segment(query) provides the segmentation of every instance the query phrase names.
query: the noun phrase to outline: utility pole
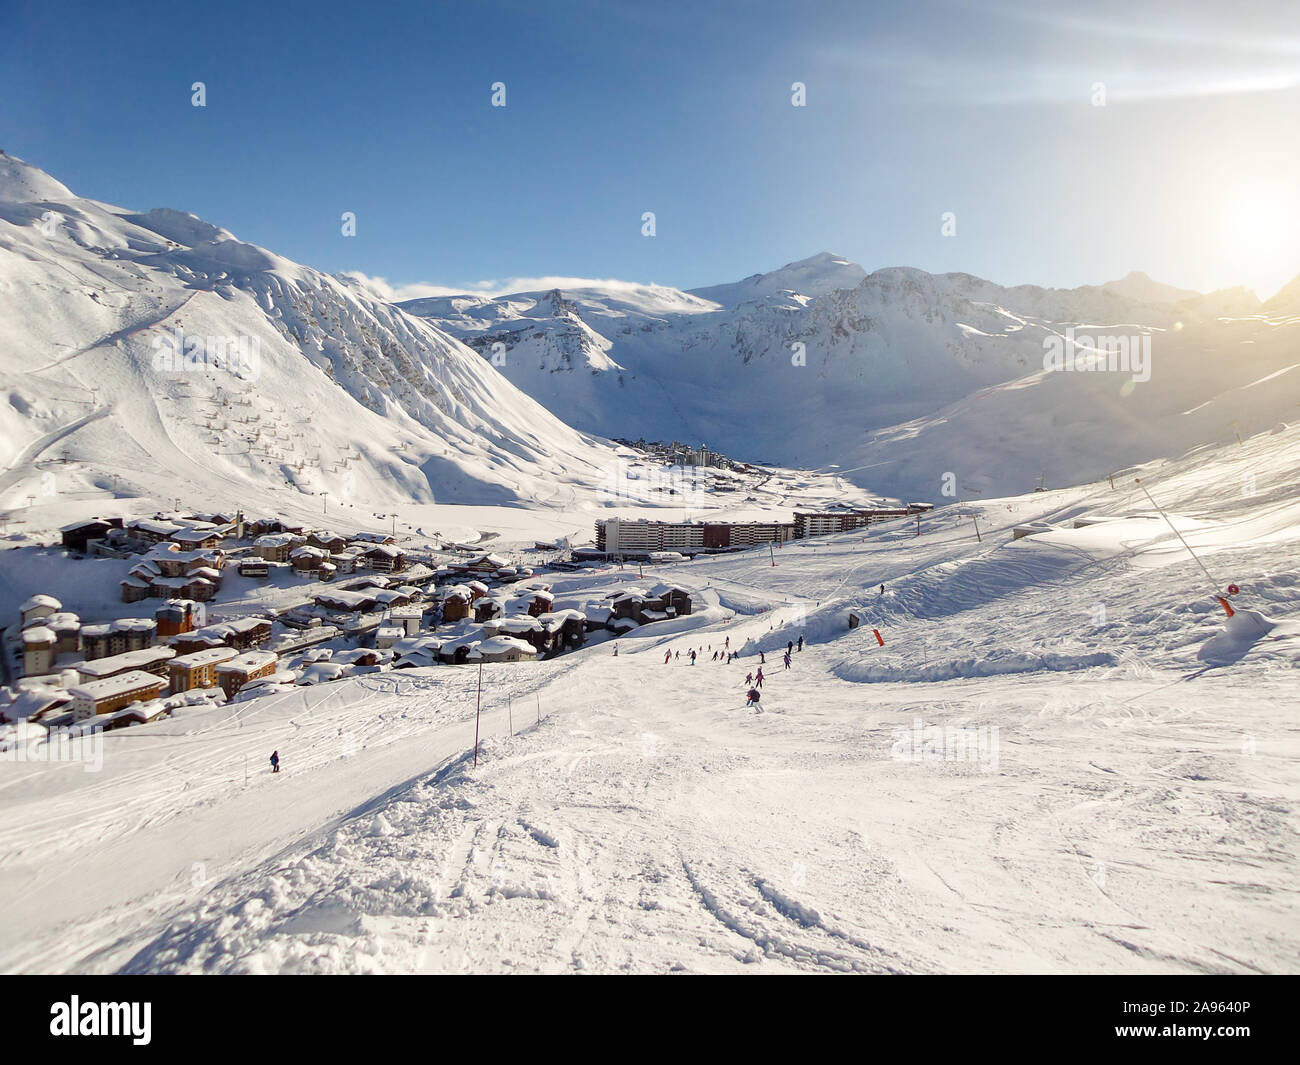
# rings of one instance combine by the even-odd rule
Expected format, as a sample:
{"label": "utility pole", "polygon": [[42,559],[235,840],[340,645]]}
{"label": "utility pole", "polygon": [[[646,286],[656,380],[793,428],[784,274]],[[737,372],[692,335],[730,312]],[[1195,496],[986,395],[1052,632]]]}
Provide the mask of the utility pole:
{"label": "utility pole", "polygon": [[977,537],[977,541],[982,543],[982,537],[978,525],[977,515],[972,512],[972,519]]}
{"label": "utility pole", "polygon": [[477,695],[476,710],[476,735],[474,761],[475,768],[477,763],[479,744],[479,724],[481,712],[482,676],[482,663],[480,660]]}

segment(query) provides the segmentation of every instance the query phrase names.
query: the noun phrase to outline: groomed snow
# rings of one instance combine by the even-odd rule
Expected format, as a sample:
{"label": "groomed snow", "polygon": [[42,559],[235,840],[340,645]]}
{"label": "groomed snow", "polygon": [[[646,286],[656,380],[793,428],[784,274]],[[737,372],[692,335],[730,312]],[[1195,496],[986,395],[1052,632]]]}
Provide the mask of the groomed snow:
{"label": "groomed snow", "polygon": [[[952,508],[871,531],[786,545],[771,564],[766,550],[637,571],[607,567],[555,581],[555,590],[667,581],[692,590],[695,613],[628,634],[543,663],[485,665],[479,765],[472,765],[478,668],[441,666],[365,676],[206,709],[106,736],[101,774],[74,764],[0,763],[6,817],[0,833],[0,967],[18,971],[340,972],[474,971],[767,972],[1283,972],[1300,968],[1300,931],[1294,922],[1297,864],[1296,681],[1300,431],[1290,430],[1136,471],[1212,570],[1212,587],[1130,478]],[[744,678],[766,653],[761,713],[744,709]],[[1230,625],[1212,594],[1231,580],[1242,587]],[[1012,528],[1034,520],[1056,529],[1013,541]],[[745,653],[729,665],[711,660],[724,641]],[[784,671],[780,652],[802,634],[806,644]],[[1241,493],[1244,469],[1257,474],[1255,495]],[[1119,519],[1072,528],[1089,515]]]}

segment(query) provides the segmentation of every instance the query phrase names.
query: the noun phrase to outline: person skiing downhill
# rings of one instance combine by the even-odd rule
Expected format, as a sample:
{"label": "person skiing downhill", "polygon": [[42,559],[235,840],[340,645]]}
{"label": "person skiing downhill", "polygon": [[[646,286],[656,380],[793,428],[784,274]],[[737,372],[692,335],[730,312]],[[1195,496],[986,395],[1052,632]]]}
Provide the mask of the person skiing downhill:
{"label": "person skiing downhill", "polygon": [[789,655],[793,650],[794,645],[792,641],[788,641],[787,648],[787,655]]}
{"label": "person skiing downhill", "polygon": [[765,664],[765,653],[760,650],[760,665]]}
{"label": "person skiing downhill", "polygon": [[273,768],[273,773],[277,773],[280,771],[279,762],[278,750],[272,753],[270,757],[270,762]]}
{"label": "person skiing downhill", "polygon": [[690,663],[693,667],[696,661],[696,652],[693,648],[690,652]]}
{"label": "person skiing downhill", "polygon": [[761,697],[760,691],[752,687],[747,694],[747,699],[746,706],[757,706]]}
{"label": "person skiing downhill", "polygon": [[761,689],[764,681],[764,675],[761,666],[756,675],[755,681],[757,688]]}
{"label": "person skiing downhill", "polygon": [[798,640],[797,645],[797,649],[801,652],[803,648],[804,641],[804,637],[801,635]]}
{"label": "person skiing downhill", "polygon": [[746,676],[743,683],[748,687],[752,687],[754,681],[754,677],[752,671],[746,674]]}
{"label": "person skiing downhill", "polygon": [[789,670],[791,666],[791,654],[787,651],[783,658],[784,664],[784,669]]}
{"label": "person skiing downhill", "polygon": [[672,657],[672,653],[669,649],[665,654],[664,664],[669,664]]}

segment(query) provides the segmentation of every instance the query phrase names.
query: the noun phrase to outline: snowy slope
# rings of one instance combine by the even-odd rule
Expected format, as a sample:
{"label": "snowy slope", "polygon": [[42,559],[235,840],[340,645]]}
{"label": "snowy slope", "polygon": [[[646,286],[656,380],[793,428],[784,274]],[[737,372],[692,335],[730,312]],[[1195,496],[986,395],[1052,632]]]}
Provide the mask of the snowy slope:
{"label": "snowy slope", "polygon": [[[1110,468],[1177,453],[1193,443],[1232,439],[1233,431],[1252,432],[1293,416],[1296,395],[1289,387],[1249,390],[1252,383],[1293,365],[1300,330],[1295,291],[1286,290],[1265,306],[1244,289],[1198,295],[1134,274],[1118,282],[1069,290],[1001,286],[963,274],[934,275],[900,267],[867,274],[834,255],[825,254],[743,282],[677,294],[656,288],[653,299],[630,300],[614,288],[410,302],[407,309],[429,317],[496,362],[505,376],[578,428],[613,435],[702,441],[738,457],[812,468],[839,464],[866,489],[906,497],[935,497],[939,476],[963,459],[984,491],[1027,491],[1044,472],[1054,485],[1089,479]],[[1026,390],[1044,368],[1045,346],[1072,329],[1087,335],[1151,338],[1152,379],[1139,385],[1124,404],[1107,398],[1127,380],[1117,374],[1083,375]],[[1176,418],[1174,410],[1202,409],[1197,418]],[[983,402],[989,388],[1001,388],[997,403]],[[953,405],[971,415],[954,420]],[[943,432],[917,431],[932,422]]]}
{"label": "snowy slope", "polygon": [[[605,475],[613,456],[603,443],[571,430],[436,326],[177,210],[155,210],[140,214],[78,197],[35,167],[8,155],[0,158],[0,288],[4,325],[0,333],[0,446],[6,468],[0,475],[0,507],[22,506],[28,499],[112,493],[125,496],[184,497],[190,505],[268,507],[306,495],[378,503],[401,500],[502,504],[530,500],[559,486],[585,492]],[[209,361],[174,359],[161,341],[178,335],[199,339]],[[235,339],[224,363],[210,337]]]}
{"label": "snowy slope", "polygon": [[[773,568],[761,550],[653,571],[695,590],[697,613],[623,638],[543,663],[485,668],[480,764],[472,766],[477,670],[449,666],[362,678],[193,715],[107,737],[102,774],[69,765],[0,764],[7,816],[0,832],[0,967],[20,971],[319,972],[1008,972],[1248,973],[1300,971],[1300,935],[1293,920],[1300,847],[1294,676],[1300,661],[1298,428],[1153,464],[1136,472],[1210,569],[1209,582],[1132,478],[976,503],[982,542],[962,507],[871,532],[787,545]],[[744,675],[768,653],[761,714],[743,710]],[[1241,587],[1231,625],[1212,596],[1230,580]],[[613,569],[561,580],[615,584],[631,576]],[[1033,520],[1054,528],[1013,542],[1011,526]],[[725,639],[745,654],[728,666],[709,657]],[[784,672],[778,650],[802,635],[807,643]],[[706,649],[695,668],[663,653]],[[271,777],[265,757],[278,748],[285,772]],[[1084,515],[1111,519],[1076,530]]]}

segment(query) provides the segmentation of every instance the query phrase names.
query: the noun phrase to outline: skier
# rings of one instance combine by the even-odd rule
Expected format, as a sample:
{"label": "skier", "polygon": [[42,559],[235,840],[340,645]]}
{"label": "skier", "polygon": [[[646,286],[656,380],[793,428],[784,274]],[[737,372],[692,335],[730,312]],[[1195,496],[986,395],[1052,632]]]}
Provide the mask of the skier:
{"label": "skier", "polygon": [[748,687],[752,687],[754,680],[753,673],[751,670],[746,676],[743,683]]}
{"label": "skier", "polygon": [[765,664],[765,653],[760,650],[760,665]]}
{"label": "skier", "polygon": [[665,658],[664,663],[669,664],[671,660],[672,656],[672,651],[668,650],[665,654]]}
{"label": "skier", "polygon": [[696,651],[693,649],[691,649],[690,654],[690,663],[693,667],[696,661]]}
{"label": "skier", "polygon": [[729,649],[729,635],[724,642],[724,647],[728,649]]}
{"label": "skier", "polygon": [[801,652],[803,648],[804,641],[804,637],[801,635],[798,640],[797,646],[799,651]]}
{"label": "skier", "polygon": [[794,645],[792,641],[788,641],[787,648],[787,653],[786,651],[787,656],[792,653]]}
{"label": "skier", "polygon": [[680,658],[680,651],[676,651],[673,658],[678,659]]}
{"label": "skier", "polygon": [[273,768],[273,773],[277,773],[280,772],[278,750],[273,752],[270,757],[270,761]]}
{"label": "skier", "polygon": [[789,671],[791,664],[791,655],[789,651],[787,651],[783,658],[784,664],[784,668]]}
{"label": "skier", "polygon": [[761,689],[764,681],[764,675],[760,666],[755,679],[757,688]]}
{"label": "skier", "polygon": [[761,697],[760,693],[756,688],[751,688],[747,695],[746,707],[753,706],[757,706]]}
{"label": "skier", "polygon": [[619,653],[619,649],[617,644],[616,644],[613,650],[613,654],[616,658],[617,657]]}
{"label": "skier", "polygon": [[880,586],[879,593],[882,597],[883,596],[885,588],[885,586],[883,583]]}

